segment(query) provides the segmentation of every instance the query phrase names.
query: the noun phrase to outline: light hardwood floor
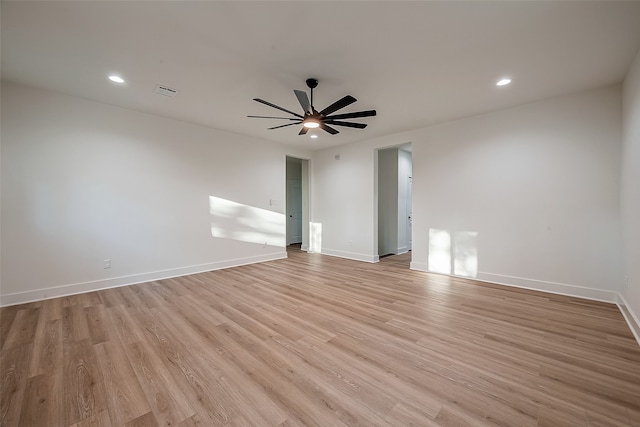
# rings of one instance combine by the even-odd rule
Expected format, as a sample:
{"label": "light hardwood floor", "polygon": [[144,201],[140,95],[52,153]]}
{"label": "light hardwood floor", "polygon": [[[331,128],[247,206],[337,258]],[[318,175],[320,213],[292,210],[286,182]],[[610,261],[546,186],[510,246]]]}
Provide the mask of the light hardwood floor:
{"label": "light hardwood floor", "polygon": [[1,418],[3,426],[305,426],[640,426],[640,349],[615,305],[409,271],[408,255],[386,258],[376,265],[290,250],[288,259],[9,307],[1,309]]}

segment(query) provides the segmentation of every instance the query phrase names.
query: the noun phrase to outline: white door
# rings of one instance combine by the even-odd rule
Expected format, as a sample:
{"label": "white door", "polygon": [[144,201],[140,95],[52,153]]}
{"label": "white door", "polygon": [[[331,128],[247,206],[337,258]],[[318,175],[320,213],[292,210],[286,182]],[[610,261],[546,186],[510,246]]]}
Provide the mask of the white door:
{"label": "white door", "polygon": [[287,243],[288,245],[302,242],[302,186],[300,180],[287,180]]}
{"label": "white door", "polygon": [[407,208],[406,211],[408,216],[406,225],[407,234],[408,250],[412,250],[412,177],[408,177],[408,182],[406,203]]}

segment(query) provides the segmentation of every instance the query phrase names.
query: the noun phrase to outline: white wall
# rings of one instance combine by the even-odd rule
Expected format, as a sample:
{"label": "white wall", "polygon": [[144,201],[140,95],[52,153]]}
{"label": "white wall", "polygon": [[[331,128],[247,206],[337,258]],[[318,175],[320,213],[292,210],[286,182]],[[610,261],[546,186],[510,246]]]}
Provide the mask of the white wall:
{"label": "white wall", "polygon": [[[283,256],[284,248],[212,237],[209,195],[283,214],[285,193],[285,155],[311,159],[311,222],[322,224],[322,253],[369,261],[377,261],[375,217],[375,149],[413,142],[413,268],[428,268],[428,228],[478,232],[478,278],[602,299],[622,289],[619,191],[622,119],[620,86],[556,98],[459,121],[310,153],[300,152],[274,144],[67,96],[11,84],[2,84],[2,197],[1,204],[2,304],[6,304]],[[637,137],[637,104],[637,62],[625,85],[625,153],[632,149],[631,177],[623,178],[624,194],[637,197]],[[637,313],[638,275],[630,276],[629,304]],[[627,227],[637,227],[637,200],[631,208],[623,208]],[[639,239],[627,240],[625,255],[633,261],[637,259]],[[104,271],[102,261],[111,258],[113,268]],[[270,199],[282,202],[270,207]]]}
{"label": "white wall", "polygon": [[[308,157],[310,153],[296,152],[279,145],[77,98],[3,82],[2,89],[2,189],[1,296],[3,305],[83,291],[286,256],[284,245],[285,155]],[[211,214],[210,196],[238,203],[232,216],[227,218],[217,210]],[[212,225],[224,221],[226,237],[212,237]],[[254,216],[249,231],[234,220],[242,215]],[[269,245],[239,239],[242,234],[260,240],[269,238]],[[111,259],[111,269],[103,269],[103,259]],[[228,225],[240,227],[236,234]],[[270,223],[255,217],[270,217]],[[279,203],[271,207],[270,199]],[[281,236],[282,246],[275,243]]]}
{"label": "white wall", "polygon": [[640,53],[639,51],[624,82],[623,89],[623,133],[621,187],[621,210],[623,233],[623,247],[625,264],[624,273],[626,277],[626,284],[622,292],[628,308],[634,315],[638,327],[640,327]]}
{"label": "white wall", "polygon": [[311,220],[321,231],[321,241],[320,248],[312,248],[325,254],[372,262],[377,260],[377,228],[374,235],[374,210],[376,206],[374,198],[374,149],[369,149],[368,145],[355,144],[331,148],[313,153],[312,183],[312,209]]}
{"label": "white wall", "polygon": [[[466,119],[314,153],[316,188],[313,215],[315,220],[323,223],[323,251],[336,255],[357,253],[359,259],[374,259],[374,191],[373,154],[375,149],[411,142],[413,167],[413,241],[412,268],[428,269],[429,228],[477,233],[478,262],[476,275],[480,279],[612,301],[621,286],[621,243],[619,199],[619,178],[621,135],[621,88],[615,86],[552,99]],[[340,152],[342,160],[334,161],[334,154]]]}
{"label": "white wall", "polygon": [[[573,292],[566,285],[613,291],[619,291],[621,283],[621,266],[619,204],[619,177],[621,130],[621,106],[620,90],[618,86],[562,97],[432,127],[422,133],[420,143],[413,145],[414,189],[414,267],[425,268],[428,263],[428,229],[447,230],[452,233],[477,232],[477,278],[486,280],[561,292]],[[598,293],[588,293],[584,296],[601,297]]]}

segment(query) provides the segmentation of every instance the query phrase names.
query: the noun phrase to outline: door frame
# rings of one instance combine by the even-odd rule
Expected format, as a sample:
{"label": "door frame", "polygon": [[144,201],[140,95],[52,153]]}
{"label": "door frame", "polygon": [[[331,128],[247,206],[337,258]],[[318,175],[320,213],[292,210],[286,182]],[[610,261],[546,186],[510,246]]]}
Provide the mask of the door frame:
{"label": "door frame", "polygon": [[285,194],[285,211],[284,209],[286,227],[285,236],[286,245],[288,246],[289,226],[289,222],[287,217],[288,209],[286,205],[288,201],[287,193],[288,189],[288,181],[289,179],[287,171],[287,158],[301,161],[301,186],[302,194],[301,201],[302,223],[302,239],[301,250],[305,251],[309,251],[309,230],[311,206],[311,161],[312,160],[293,155],[286,155],[285,158],[284,190]]}
{"label": "door frame", "polygon": [[[379,179],[379,162],[378,155],[380,151],[391,149],[395,149],[407,151],[411,154],[412,152],[412,142],[409,141],[404,143],[386,146],[375,148],[374,163],[374,216],[374,234],[374,258],[379,261],[380,253],[380,249],[379,234],[380,230],[379,225],[379,211],[380,207],[379,194],[379,188],[380,184]],[[407,218],[398,218],[397,221],[398,228],[402,227],[403,231],[407,229]],[[411,252],[412,236],[406,236],[409,246],[407,250]],[[411,196],[411,208],[413,205],[413,193]],[[413,173],[411,173],[411,181],[413,178]]]}

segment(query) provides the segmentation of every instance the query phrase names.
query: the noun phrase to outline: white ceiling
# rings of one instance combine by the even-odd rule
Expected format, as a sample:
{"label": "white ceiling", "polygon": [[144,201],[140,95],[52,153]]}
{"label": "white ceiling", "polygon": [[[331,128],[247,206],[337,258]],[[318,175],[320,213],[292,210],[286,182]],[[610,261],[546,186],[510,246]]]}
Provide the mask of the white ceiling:
{"label": "white ceiling", "polygon": [[[114,2],[2,1],[1,8],[1,72],[4,79],[241,134],[316,149],[408,130],[563,94],[621,82],[640,46],[640,2],[525,2],[402,2],[398,1],[314,2],[226,2],[156,1]],[[302,111],[292,89],[306,90],[305,78],[315,77],[321,82],[314,92],[314,103],[318,111],[348,93],[359,100],[339,113],[376,108],[378,117],[352,120],[369,124],[365,130],[338,127],[341,133],[333,137],[321,131],[317,140],[297,135],[298,126],[266,130],[285,121],[246,118],[250,115],[287,116],[251,99],[258,97],[294,111]],[[174,99],[152,93],[158,83],[180,91]],[[498,89],[494,84],[502,76],[512,76],[512,85]],[[127,79],[121,87],[106,80],[114,72]]]}

